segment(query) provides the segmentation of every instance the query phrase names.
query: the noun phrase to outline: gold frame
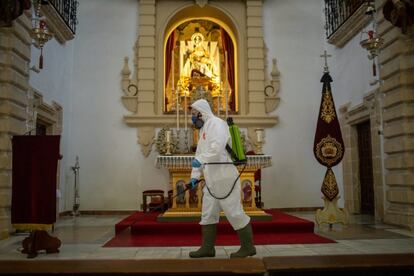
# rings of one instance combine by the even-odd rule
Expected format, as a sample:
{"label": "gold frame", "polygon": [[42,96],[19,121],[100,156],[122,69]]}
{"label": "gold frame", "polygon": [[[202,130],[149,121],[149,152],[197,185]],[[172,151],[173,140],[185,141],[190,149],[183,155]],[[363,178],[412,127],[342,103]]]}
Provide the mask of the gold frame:
{"label": "gold frame", "polygon": [[[239,73],[238,66],[238,46],[236,38],[232,29],[224,22],[216,18],[210,17],[191,17],[184,19],[178,20],[170,26],[166,28],[163,45],[163,84],[165,84],[166,77],[165,73],[166,65],[166,48],[168,39],[173,31],[179,26],[184,23],[197,20],[203,20],[210,21],[219,25],[228,33],[233,43],[234,48],[234,52],[235,58],[234,57],[235,65],[235,91],[231,92],[236,93],[235,100],[235,113],[239,113],[239,92],[238,77]],[[163,85],[163,100],[166,96],[166,92],[165,85]],[[162,109],[165,114],[165,104],[163,103]]]}

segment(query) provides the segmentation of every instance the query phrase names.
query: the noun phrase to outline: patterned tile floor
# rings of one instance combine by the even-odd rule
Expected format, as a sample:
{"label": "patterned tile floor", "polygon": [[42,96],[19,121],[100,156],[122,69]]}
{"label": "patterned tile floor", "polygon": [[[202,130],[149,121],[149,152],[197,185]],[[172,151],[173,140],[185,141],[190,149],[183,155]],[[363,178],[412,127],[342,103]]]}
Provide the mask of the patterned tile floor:
{"label": "patterned tile floor", "polygon": [[[319,227],[315,226],[315,233],[337,241],[335,244],[305,244],[283,245],[265,245],[257,246],[257,257],[273,256],[316,255],[363,254],[398,253],[414,253],[414,232],[394,226],[378,223],[370,216],[359,215],[350,217],[350,222],[348,226],[334,225],[331,230],[327,226]],[[53,235],[58,237],[62,242],[59,254],[47,254],[41,251],[36,259],[187,259],[189,252],[198,247],[181,247],[109,248],[103,248],[102,245],[114,236],[114,224],[126,216],[81,216],[79,217],[63,217],[57,221]],[[0,260],[11,260],[26,259],[26,255],[20,253],[21,247],[21,242],[28,234],[16,234],[7,239],[0,241]],[[231,252],[237,250],[238,246],[217,246],[216,251],[216,258],[228,258]],[[314,212],[295,212],[290,214],[314,221]]]}

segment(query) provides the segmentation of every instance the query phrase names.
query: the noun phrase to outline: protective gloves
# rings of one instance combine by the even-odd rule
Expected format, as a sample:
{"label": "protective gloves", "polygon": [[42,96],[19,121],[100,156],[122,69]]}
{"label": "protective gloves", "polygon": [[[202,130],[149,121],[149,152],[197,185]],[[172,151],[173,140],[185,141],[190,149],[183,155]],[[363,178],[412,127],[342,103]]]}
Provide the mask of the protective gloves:
{"label": "protective gloves", "polygon": [[200,161],[198,161],[195,157],[192,161],[192,167],[195,168],[200,168],[202,164],[201,165]]}
{"label": "protective gloves", "polygon": [[198,183],[198,179],[194,178],[191,178],[190,182],[186,185],[187,188],[191,190],[195,188],[196,187]]}

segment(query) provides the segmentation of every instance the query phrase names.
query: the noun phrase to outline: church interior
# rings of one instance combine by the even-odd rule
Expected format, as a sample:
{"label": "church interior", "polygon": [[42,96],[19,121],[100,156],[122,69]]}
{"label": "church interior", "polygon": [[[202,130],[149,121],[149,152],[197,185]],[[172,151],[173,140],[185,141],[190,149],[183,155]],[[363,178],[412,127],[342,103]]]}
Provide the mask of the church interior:
{"label": "church interior", "polygon": [[[222,275],[235,274],[272,275],[350,272],[410,273],[414,268],[414,0],[409,0],[8,0],[1,0],[0,8],[0,274],[40,274],[173,275],[188,274]],[[204,137],[192,122],[190,106],[199,99],[206,99],[216,117],[228,122],[230,131],[236,129],[238,150],[244,161],[236,163],[242,208],[251,219],[257,254],[245,259],[230,259],[230,253],[239,248],[240,242],[223,214],[218,225],[215,258],[189,259],[189,253],[201,243],[200,218],[202,214],[203,185],[188,189],[197,142]]]}

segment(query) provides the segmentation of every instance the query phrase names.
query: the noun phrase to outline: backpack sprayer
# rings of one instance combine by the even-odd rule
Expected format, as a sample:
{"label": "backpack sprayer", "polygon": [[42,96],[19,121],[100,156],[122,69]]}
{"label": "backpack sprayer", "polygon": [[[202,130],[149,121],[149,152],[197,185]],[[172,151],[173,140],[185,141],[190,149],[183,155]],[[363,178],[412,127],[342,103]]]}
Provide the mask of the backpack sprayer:
{"label": "backpack sprayer", "polygon": [[[227,120],[227,124],[228,124],[231,137],[232,145],[226,144],[226,150],[230,155],[233,162],[214,162],[204,163],[204,165],[215,165],[232,164],[237,166],[239,165],[243,165],[243,167],[237,178],[235,180],[229,192],[223,197],[218,197],[211,192],[207,185],[206,187],[208,191],[213,198],[221,200],[227,198],[232,192],[237,182],[244,170],[247,164],[247,161],[243,145],[240,134],[240,131],[237,125],[235,125],[232,118],[228,116]],[[185,185],[186,188],[179,193],[169,199],[169,203],[175,198],[183,194],[187,191],[192,189],[190,183]],[[161,203],[161,204],[157,206],[152,210],[157,210],[165,204]],[[206,181],[203,179],[198,179],[194,186],[198,185],[199,182]]]}
{"label": "backpack sprayer", "polygon": [[[240,134],[240,131],[237,125],[235,125],[232,118],[228,116],[227,121],[232,142],[230,147],[230,144],[226,144],[226,150],[232,158],[233,162],[214,162],[204,163],[204,165],[215,165],[232,164],[237,166],[240,165],[244,165],[241,171],[235,180],[229,192],[223,197],[219,197],[213,194],[207,185],[206,186],[209,193],[213,198],[221,200],[221,199],[225,199],[230,196],[238,180],[245,169],[247,164],[247,160],[245,154]],[[183,192],[192,188],[187,183],[186,188]],[[201,181],[205,180],[197,180],[196,185]]]}

